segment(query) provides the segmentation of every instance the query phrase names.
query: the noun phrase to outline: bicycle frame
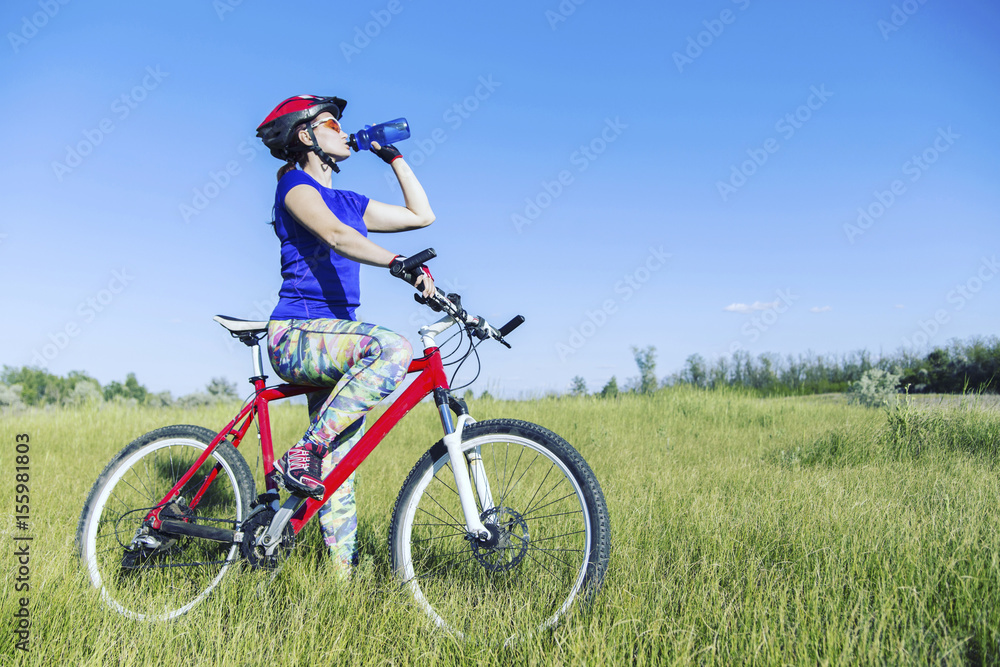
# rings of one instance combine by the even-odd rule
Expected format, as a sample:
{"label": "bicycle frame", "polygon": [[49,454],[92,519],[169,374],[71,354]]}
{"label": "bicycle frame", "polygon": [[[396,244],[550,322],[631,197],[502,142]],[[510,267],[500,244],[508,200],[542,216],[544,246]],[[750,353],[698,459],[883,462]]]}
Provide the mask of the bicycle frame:
{"label": "bicycle frame", "polygon": [[[433,337],[455,321],[447,317],[419,331],[425,345],[424,356],[411,360],[407,374],[418,373],[416,378],[363,435],[350,451],[324,480],[325,494],[321,500],[308,498],[298,504],[289,522],[295,534],[299,533],[329,498],[360,465],[396,424],[425,397],[434,394],[451,458],[468,530],[475,535],[488,534],[476,511],[465,456],[457,456],[461,430],[468,417],[460,414],[457,431],[452,422],[448,399],[449,386],[438,347],[433,344]],[[146,517],[155,530],[161,527],[160,512],[180,491],[221,442],[230,436],[233,447],[239,448],[253,421],[257,419],[266,487],[268,491],[276,491],[273,476],[274,453],[270,425],[269,402],[318,391],[325,387],[283,384],[268,388],[261,370],[260,346],[258,340],[246,344],[253,349],[256,375],[251,379],[254,385],[254,398],[245,405],[234,419],[223,428],[188,471]],[[481,502],[486,503],[490,498],[489,483],[477,468],[472,476]],[[195,508],[221,468],[218,464],[204,481],[188,503],[191,508]]]}

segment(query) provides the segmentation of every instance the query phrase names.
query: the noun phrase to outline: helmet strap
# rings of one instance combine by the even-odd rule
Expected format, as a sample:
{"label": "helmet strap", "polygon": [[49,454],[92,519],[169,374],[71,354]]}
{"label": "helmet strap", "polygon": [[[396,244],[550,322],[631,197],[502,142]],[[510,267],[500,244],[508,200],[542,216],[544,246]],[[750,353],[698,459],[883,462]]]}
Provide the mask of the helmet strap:
{"label": "helmet strap", "polygon": [[340,170],[335,160],[319,147],[311,124],[307,124],[307,131],[312,144],[309,148],[309,150],[316,154],[321,160],[321,161],[332,169],[334,173],[339,173]]}

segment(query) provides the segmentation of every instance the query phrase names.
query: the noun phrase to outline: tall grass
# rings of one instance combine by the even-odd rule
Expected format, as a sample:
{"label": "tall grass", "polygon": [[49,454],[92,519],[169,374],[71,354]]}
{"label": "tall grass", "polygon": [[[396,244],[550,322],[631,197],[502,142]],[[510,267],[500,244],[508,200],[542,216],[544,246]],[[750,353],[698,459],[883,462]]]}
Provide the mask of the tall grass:
{"label": "tall grass", "polygon": [[[32,652],[15,657],[22,664],[414,664],[843,664],[1000,664],[1000,481],[997,464],[1000,417],[991,411],[943,408],[928,412],[903,405],[898,412],[870,410],[818,398],[761,398],[731,390],[709,392],[678,386],[646,397],[547,399],[532,402],[472,401],[476,418],[512,417],[540,423],[571,441],[593,467],[604,489],[612,518],[613,555],[605,586],[590,610],[580,610],[553,632],[506,648],[459,642],[432,629],[390,576],[386,539],[390,510],[407,471],[441,433],[432,405],[419,405],[360,468],[358,486],[362,563],[352,581],[342,582],[328,568],[315,525],[306,528],[291,559],[273,581],[258,575],[232,578],[191,613],[173,623],[149,625],[127,621],[107,611],[86,583],[74,553],[73,538],[81,505],[102,466],[134,436],[169,423],[195,423],[218,429],[229,419],[225,409],[171,410],[32,411],[0,416],[3,471],[11,479],[14,433],[30,433],[32,445]],[[305,426],[305,407],[284,406],[273,413],[276,442],[292,444]],[[7,628],[17,605],[10,567],[6,567],[0,613]],[[0,661],[15,663],[12,634],[0,633]],[[12,552],[10,513],[0,518],[6,554]],[[247,449],[248,462],[259,473],[259,464]]]}

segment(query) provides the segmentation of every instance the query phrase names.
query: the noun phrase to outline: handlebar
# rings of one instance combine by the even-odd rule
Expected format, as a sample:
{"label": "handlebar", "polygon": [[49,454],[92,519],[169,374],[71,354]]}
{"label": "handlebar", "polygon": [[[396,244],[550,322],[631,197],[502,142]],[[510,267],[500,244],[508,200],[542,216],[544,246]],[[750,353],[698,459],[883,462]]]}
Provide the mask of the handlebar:
{"label": "handlebar", "polygon": [[[484,340],[490,336],[505,346],[511,348],[504,338],[525,321],[523,316],[517,315],[499,329],[494,328],[483,317],[470,315],[462,306],[460,295],[453,293],[446,294],[435,287],[435,295],[427,299],[418,293],[413,296],[417,302],[427,305],[436,312],[444,311],[480,340]],[[413,271],[435,257],[436,253],[433,248],[429,248],[390,266],[390,273],[412,285],[415,281],[417,276]]]}

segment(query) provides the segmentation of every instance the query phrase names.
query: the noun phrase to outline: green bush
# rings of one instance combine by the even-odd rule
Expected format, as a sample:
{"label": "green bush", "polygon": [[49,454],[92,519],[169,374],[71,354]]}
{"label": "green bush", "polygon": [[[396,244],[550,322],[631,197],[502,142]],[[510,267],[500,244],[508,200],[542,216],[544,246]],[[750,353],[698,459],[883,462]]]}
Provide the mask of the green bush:
{"label": "green bush", "polygon": [[894,405],[897,400],[897,388],[902,375],[875,368],[871,368],[864,372],[859,381],[851,383],[848,393],[849,402],[863,405],[867,407],[880,407]]}

